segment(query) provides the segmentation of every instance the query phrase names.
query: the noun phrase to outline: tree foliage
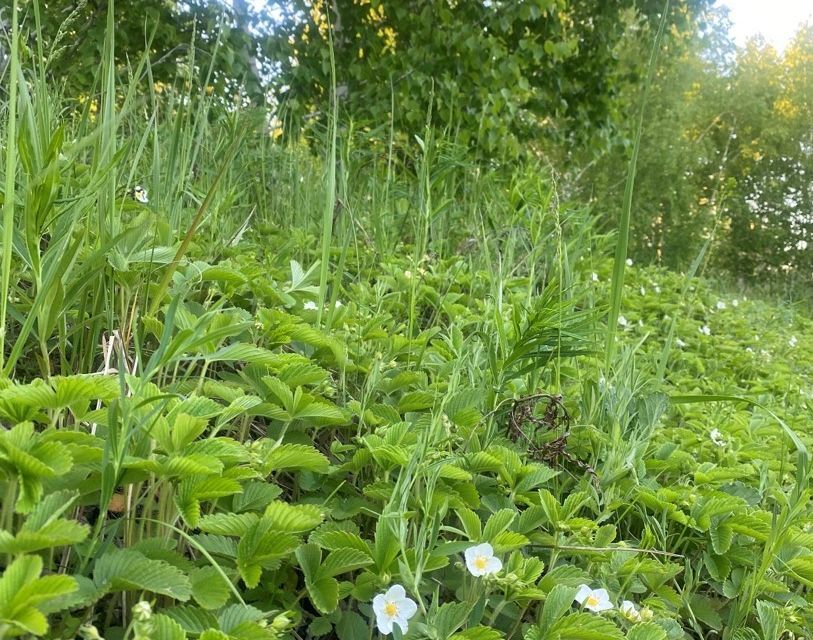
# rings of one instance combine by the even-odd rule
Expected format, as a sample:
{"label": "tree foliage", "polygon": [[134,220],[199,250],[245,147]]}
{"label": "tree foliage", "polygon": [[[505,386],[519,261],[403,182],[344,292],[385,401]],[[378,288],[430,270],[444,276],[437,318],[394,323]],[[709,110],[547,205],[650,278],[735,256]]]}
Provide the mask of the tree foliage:
{"label": "tree foliage", "polygon": [[[802,28],[782,54],[758,39],[738,50],[726,37],[727,27],[723,14],[709,21],[708,28],[689,35],[680,51],[665,49],[647,106],[646,126],[640,151],[631,237],[638,260],[656,261],[671,267],[687,267],[708,240],[712,265],[748,282],[764,281],[788,273],[808,279],[813,265],[813,232],[811,174],[813,170],[813,90],[810,79],[813,68],[813,28]],[[583,175],[581,195],[590,197],[611,226],[614,222],[624,189],[619,168],[625,163],[628,151],[621,143]]]}
{"label": "tree foliage", "polygon": [[[328,4],[323,0],[299,0],[277,4],[282,18],[268,49],[278,66],[272,82],[290,114],[298,118],[323,110],[330,97],[330,35],[335,57],[337,92],[347,113],[377,127],[392,121],[397,132],[420,132],[425,123],[455,131],[461,140],[488,152],[503,150],[514,154],[527,144],[539,150],[542,140],[561,144],[605,144],[619,115],[616,97],[625,73],[634,77],[639,69],[623,69],[618,66],[619,48],[637,25],[639,15],[649,18],[665,7],[660,0],[635,3],[629,2],[605,2],[597,0],[554,0],[471,2],[451,2],[447,0],[337,0]],[[671,21],[677,31],[690,28],[694,13],[688,9],[706,4],[703,0],[673,2]]]}
{"label": "tree foliage", "polygon": [[[205,79],[211,66],[213,71],[209,81],[215,88],[233,90],[238,84],[244,93],[258,101],[264,96],[263,59],[258,49],[261,32],[271,24],[268,12],[243,0],[227,3],[211,0],[121,0],[115,3],[110,0],[41,0],[25,4],[22,21],[27,32],[30,49],[42,46],[50,79],[59,83],[73,96],[86,94],[93,89],[102,53],[108,8],[116,10],[115,55],[120,69],[136,63],[145,51],[149,50],[152,79],[157,83],[172,84],[179,75],[188,81]],[[187,69],[187,64],[193,60],[195,68]]]}

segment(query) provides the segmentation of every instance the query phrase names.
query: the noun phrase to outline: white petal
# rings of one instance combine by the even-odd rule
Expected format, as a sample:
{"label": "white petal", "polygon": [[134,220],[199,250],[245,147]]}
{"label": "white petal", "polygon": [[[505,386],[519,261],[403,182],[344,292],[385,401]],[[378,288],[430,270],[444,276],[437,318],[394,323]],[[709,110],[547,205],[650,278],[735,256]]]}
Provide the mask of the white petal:
{"label": "white petal", "polygon": [[379,632],[385,635],[390,634],[393,628],[393,619],[384,614],[376,616],[376,622]]}
{"label": "white petal", "polygon": [[593,595],[598,599],[600,603],[609,603],[610,599],[609,594],[607,590],[602,588],[603,589],[598,589],[593,591]]}
{"label": "white petal", "polygon": [[502,568],[502,563],[500,559],[495,557],[492,557],[488,559],[485,571],[489,574],[494,574],[499,572]]}
{"label": "white petal", "polygon": [[400,627],[402,634],[406,634],[408,630],[408,618],[398,615],[393,618],[393,623],[398,625]]}
{"label": "white petal", "polygon": [[493,547],[488,543],[484,543],[473,547],[474,555],[477,556],[483,556],[488,558],[494,556]]}
{"label": "white petal", "polygon": [[405,598],[396,602],[396,605],[398,609],[398,617],[402,617],[405,621],[413,617],[416,613],[418,609],[417,603],[410,598]]}
{"label": "white petal", "polygon": [[464,552],[464,556],[468,567],[468,565],[474,560],[477,555],[477,546],[473,546],[468,548]]}
{"label": "white petal", "polygon": [[592,591],[588,585],[582,583],[579,587],[574,597],[575,601],[579,602],[579,604],[583,604],[586,599],[591,595]]}
{"label": "white petal", "polygon": [[399,584],[393,584],[384,595],[387,601],[397,601],[402,600],[406,597],[406,593],[404,587]]}
{"label": "white petal", "polygon": [[372,604],[373,610],[377,616],[385,615],[384,612],[384,608],[386,604],[386,598],[384,594],[378,594],[373,598]]}

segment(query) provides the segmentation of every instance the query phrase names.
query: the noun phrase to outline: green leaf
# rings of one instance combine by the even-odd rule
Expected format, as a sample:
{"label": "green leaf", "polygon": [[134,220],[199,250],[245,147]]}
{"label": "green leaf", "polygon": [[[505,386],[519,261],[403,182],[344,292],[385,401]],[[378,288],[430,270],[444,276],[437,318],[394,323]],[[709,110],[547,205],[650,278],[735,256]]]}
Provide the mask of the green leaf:
{"label": "green leaf", "polygon": [[575,588],[559,584],[554,586],[546,597],[539,622],[539,626],[543,629],[548,629],[556,622],[570,609],[573,604],[576,592]]}
{"label": "green leaf", "polygon": [[306,580],[306,586],[311,600],[317,610],[324,614],[332,613],[338,605],[339,585],[336,579],[331,577],[323,577],[311,582]]}
{"label": "green leaf", "polygon": [[712,606],[712,602],[709,598],[699,594],[694,594],[691,599],[691,611],[696,618],[713,629],[722,630],[722,621],[720,616],[716,609]]}
{"label": "green leaf", "polygon": [[251,588],[258,585],[263,568],[275,568],[278,564],[279,559],[289,554],[296,548],[298,541],[293,535],[281,532],[273,528],[269,520],[264,518],[243,535],[238,543],[237,554],[237,565],[244,582]]}
{"label": "green leaf", "polygon": [[509,527],[516,517],[516,513],[514,510],[505,508],[498,511],[490,516],[483,531],[482,540],[492,542],[496,536],[504,531]]}
{"label": "green leaf", "polygon": [[762,632],[762,640],[779,640],[780,634],[782,630],[782,624],[779,609],[775,606],[763,600],[757,600],[756,605],[757,614]]}
{"label": "green leaf", "polygon": [[350,531],[342,530],[317,530],[310,535],[309,541],[331,551],[342,548],[351,548],[366,554],[370,557],[372,554],[369,543],[365,541],[357,534]]}
{"label": "green leaf", "polygon": [[501,640],[505,637],[503,633],[495,629],[483,626],[477,626],[459,632],[451,636],[450,640]]}
{"label": "green leaf", "polygon": [[452,602],[443,604],[439,607],[432,618],[429,622],[430,626],[434,628],[440,638],[447,638],[464,624],[470,612],[470,607],[467,603]]}
{"label": "green leaf", "polygon": [[208,629],[219,626],[217,619],[213,614],[203,610],[198,607],[189,605],[183,605],[164,609],[163,612],[177,622],[188,633],[195,635],[201,634]]}
{"label": "green leaf", "polygon": [[224,582],[223,578],[217,570],[212,566],[208,566],[192,570],[189,575],[192,591],[192,596],[197,603],[204,609],[216,609],[224,605],[228,599],[231,593],[230,587]]}
{"label": "green leaf", "polygon": [[223,609],[218,615],[218,623],[221,630],[229,634],[242,624],[248,622],[256,622],[263,619],[265,615],[262,611],[250,605],[233,604]]}
{"label": "green leaf", "polygon": [[283,470],[306,470],[318,473],[326,473],[329,468],[329,460],[312,446],[297,444],[282,444],[267,453],[262,465],[266,473]]}
{"label": "green leaf", "polygon": [[243,536],[253,526],[260,520],[259,516],[253,513],[244,513],[240,514],[228,513],[221,513],[203,516],[199,519],[198,528],[202,531],[208,533],[226,536]]}
{"label": "green leaf", "polygon": [[320,566],[318,573],[318,578],[333,577],[345,573],[370,565],[373,561],[369,554],[352,548],[341,548],[329,553]]}
{"label": "green leaf", "polygon": [[296,549],[295,554],[306,580],[314,579],[317,576],[322,555],[321,551],[317,545],[308,543],[301,545]]}
{"label": "green leaf", "polygon": [[87,536],[90,530],[88,526],[72,520],[59,519],[49,522],[37,531],[32,531],[22,528],[16,537],[12,537],[8,532],[0,531],[0,553],[13,554],[25,553],[74,544],[83,541]]}
{"label": "green leaf", "polygon": [[667,640],[667,633],[663,628],[654,623],[648,622],[649,623],[637,624],[631,629],[629,631],[627,635],[628,640]]}
{"label": "green leaf", "polygon": [[482,539],[482,525],[479,517],[475,512],[468,508],[462,507],[463,508],[456,509],[455,512],[460,520],[464,530],[470,541],[477,542]]}
{"label": "green leaf", "polygon": [[187,636],[185,631],[179,623],[168,616],[159,613],[154,615],[149,619],[152,626],[150,640],[185,640]]}
{"label": "green leaf", "polygon": [[97,586],[113,591],[142,590],[164,595],[183,601],[189,600],[193,591],[189,578],[178,569],[162,561],[149,559],[141,553],[130,550],[115,550],[107,553],[97,560],[94,571],[94,580]]}
{"label": "green leaf", "polygon": [[309,504],[292,505],[286,502],[276,501],[267,506],[264,517],[272,523],[271,527],[279,531],[295,533],[307,531],[316,527],[322,522],[324,515],[319,507]]}
{"label": "green leaf", "polygon": [[8,565],[0,578],[0,621],[15,630],[36,635],[44,635],[48,628],[47,620],[38,606],[69,594],[77,589],[77,583],[71,576],[55,575],[39,577],[42,570],[42,559],[38,556],[21,555]]}
{"label": "green leaf", "polygon": [[367,637],[369,633],[370,623],[357,613],[353,611],[343,611],[339,620],[336,624],[336,634],[340,640],[356,640]]}
{"label": "green leaf", "polygon": [[733,539],[733,531],[730,526],[723,522],[724,523],[713,524],[709,530],[711,540],[714,551],[717,555],[723,555],[727,553],[731,546]]}
{"label": "green leaf", "polygon": [[[594,614],[580,612],[561,617],[547,630],[543,637],[548,640],[623,640],[624,636],[615,624],[608,620]],[[544,630],[540,625],[539,629]]]}

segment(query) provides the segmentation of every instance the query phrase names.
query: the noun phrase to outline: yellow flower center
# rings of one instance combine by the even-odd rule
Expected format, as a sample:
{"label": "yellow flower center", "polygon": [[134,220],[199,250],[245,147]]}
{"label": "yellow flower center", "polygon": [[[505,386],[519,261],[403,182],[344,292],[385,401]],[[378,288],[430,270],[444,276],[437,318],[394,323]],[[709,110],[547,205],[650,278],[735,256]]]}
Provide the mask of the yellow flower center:
{"label": "yellow flower center", "polygon": [[476,556],[473,562],[474,566],[479,570],[485,570],[487,566],[488,562],[488,558],[484,556]]}
{"label": "yellow flower center", "polygon": [[384,605],[384,611],[387,616],[392,618],[397,616],[398,612],[398,608],[395,602],[389,601]]}
{"label": "yellow flower center", "polygon": [[599,600],[596,596],[592,595],[591,595],[587,597],[586,602],[586,606],[596,606],[599,604]]}

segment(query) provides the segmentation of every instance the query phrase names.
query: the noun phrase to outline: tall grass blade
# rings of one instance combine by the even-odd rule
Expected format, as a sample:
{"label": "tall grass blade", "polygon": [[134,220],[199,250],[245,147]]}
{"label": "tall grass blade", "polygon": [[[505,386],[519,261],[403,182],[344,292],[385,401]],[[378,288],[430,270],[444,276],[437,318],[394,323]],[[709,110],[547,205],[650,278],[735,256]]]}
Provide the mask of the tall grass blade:
{"label": "tall grass blade", "polygon": [[0,303],[0,368],[4,366],[5,346],[5,336],[7,329],[7,309],[10,282],[13,235],[14,228],[16,159],[16,148],[17,88],[19,60],[19,42],[18,1],[12,0],[12,33],[9,70],[9,96],[6,135],[5,180],[4,189],[2,263],[2,283]]}
{"label": "tall grass blade", "polygon": [[646,79],[642,92],[631,157],[628,164],[623,203],[619,224],[614,263],[605,352],[605,369],[609,370],[614,355],[617,326],[623,296],[624,274],[628,248],[631,212],[637,163],[640,147],[646,103],[653,77],[668,14],[669,0],[665,1],[656,37],[652,46],[648,63]]}

